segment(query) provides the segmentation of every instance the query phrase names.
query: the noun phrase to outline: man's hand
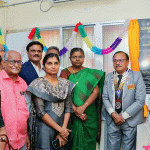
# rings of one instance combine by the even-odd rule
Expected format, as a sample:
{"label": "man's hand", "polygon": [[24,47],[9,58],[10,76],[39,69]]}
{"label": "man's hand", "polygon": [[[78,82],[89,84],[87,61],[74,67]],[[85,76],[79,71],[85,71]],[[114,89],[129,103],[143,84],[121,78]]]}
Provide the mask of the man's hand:
{"label": "man's hand", "polygon": [[113,118],[115,125],[119,126],[120,125],[124,123],[125,122],[124,118],[120,115],[119,115],[114,112],[111,114],[112,119]]}
{"label": "man's hand", "polygon": [[26,149],[29,150],[30,148],[30,142],[29,135],[27,135],[26,144]]}

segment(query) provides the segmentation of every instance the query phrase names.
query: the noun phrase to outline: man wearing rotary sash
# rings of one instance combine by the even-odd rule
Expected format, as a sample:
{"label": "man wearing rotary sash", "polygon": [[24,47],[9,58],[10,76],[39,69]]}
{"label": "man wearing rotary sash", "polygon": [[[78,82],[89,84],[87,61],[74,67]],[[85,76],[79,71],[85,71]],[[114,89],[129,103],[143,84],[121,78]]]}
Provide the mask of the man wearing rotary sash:
{"label": "man wearing rotary sash", "polygon": [[129,60],[129,55],[121,51],[117,51],[113,56],[113,64],[115,71],[111,72],[112,73],[107,74],[103,90],[103,102],[105,107],[105,111],[104,112],[107,125],[107,129],[108,149],[111,150],[120,150],[121,146],[121,142],[122,144],[122,149],[125,150],[136,150],[136,139],[137,125],[143,122],[144,120],[143,112],[143,108],[145,101],[146,94],[145,85],[143,81],[141,73],[136,71],[131,70],[128,68]]}

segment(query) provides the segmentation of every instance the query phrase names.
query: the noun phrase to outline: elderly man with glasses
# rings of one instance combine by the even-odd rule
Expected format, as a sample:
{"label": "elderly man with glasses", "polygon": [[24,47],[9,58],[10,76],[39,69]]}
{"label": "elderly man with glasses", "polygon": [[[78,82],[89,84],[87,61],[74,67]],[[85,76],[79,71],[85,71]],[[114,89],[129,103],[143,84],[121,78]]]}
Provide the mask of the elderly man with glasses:
{"label": "elderly man with glasses", "polygon": [[108,150],[120,150],[121,144],[122,141],[122,149],[125,150],[136,150],[136,137],[137,125],[141,123],[145,120],[143,114],[143,108],[145,101],[146,94],[145,85],[143,81],[141,73],[136,71],[131,70],[128,68],[129,60],[129,56],[125,53],[121,51],[117,51],[113,56],[113,63],[115,71],[114,71],[110,73],[106,76],[105,82],[103,90],[103,101],[105,108],[105,117],[107,125],[108,141]]}
{"label": "elderly man with glasses", "polygon": [[[1,112],[1,107],[0,110],[0,139],[2,139],[2,138],[6,140],[6,136],[2,136],[5,135],[6,135],[6,131],[5,126],[3,120],[3,118]],[[2,64],[1,61],[2,63],[2,58],[5,51],[5,50],[2,44],[0,44],[0,73],[2,70]],[[6,143],[1,141],[0,144],[0,148],[3,150],[5,149],[5,145]]]}
{"label": "elderly man with glasses", "polygon": [[[24,96],[25,91],[27,87],[26,83],[23,79],[18,76],[19,71],[20,73],[22,63],[21,56],[18,52],[14,51],[9,51],[5,53],[4,53],[2,62],[3,68],[3,69],[0,73],[0,79],[1,105],[1,109],[3,118],[5,125],[6,130],[9,141],[9,142],[13,147],[15,149],[21,150],[25,150],[30,148],[30,144],[27,129],[27,122],[29,115],[29,114]],[[5,148],[8,149],[8,147]]]}

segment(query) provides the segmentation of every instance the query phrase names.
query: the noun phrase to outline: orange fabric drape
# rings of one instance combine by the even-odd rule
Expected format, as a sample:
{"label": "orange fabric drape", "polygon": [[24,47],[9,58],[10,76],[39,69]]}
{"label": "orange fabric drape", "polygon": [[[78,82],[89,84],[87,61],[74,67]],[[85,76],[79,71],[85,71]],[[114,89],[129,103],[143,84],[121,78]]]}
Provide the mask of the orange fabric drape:
{"label": "orange fabric drape", "polygon": [[129,33],[128,31],[129,37],[129,50],[131,65],[131,69],[135,71],[140,71],[139,66],[139,55],[140,51],[139,36],[140,38],[139,31],[139,24],[137,19],[134,19],[130,21],[129,28]]}

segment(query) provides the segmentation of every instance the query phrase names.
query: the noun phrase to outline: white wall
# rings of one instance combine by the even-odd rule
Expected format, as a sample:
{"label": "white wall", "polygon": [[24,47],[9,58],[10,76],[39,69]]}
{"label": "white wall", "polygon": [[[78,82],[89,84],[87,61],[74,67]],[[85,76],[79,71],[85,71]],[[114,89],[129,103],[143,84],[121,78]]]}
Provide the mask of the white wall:
{"label": "white wall", "polygon": [[0,28],[2,32],[3,37],[5,37],[6,33],[6,20],[7,22],[6,15],[7,15],[6,12],[6,8],[0,8]]}
{"label": "white wall", "polygon": [[62,25],[76,24],[80,21],[83,23],[97,22],[101,22],[119,20],[124,20],[127,18],[135,19],[142,18],[150,18],[150,4],[149,0],[100,0],[98,1],[92,2],[78,3],[70,5],[65,5],[54,7],[52,7],[49,11],[45,13],[41,11],[40,10],[40,2],[36,2],[20,5],[12,6],[7,9],[7,21],[6,19],[7,30],[14,30],[30,28],[37,27],[53,26]]}

